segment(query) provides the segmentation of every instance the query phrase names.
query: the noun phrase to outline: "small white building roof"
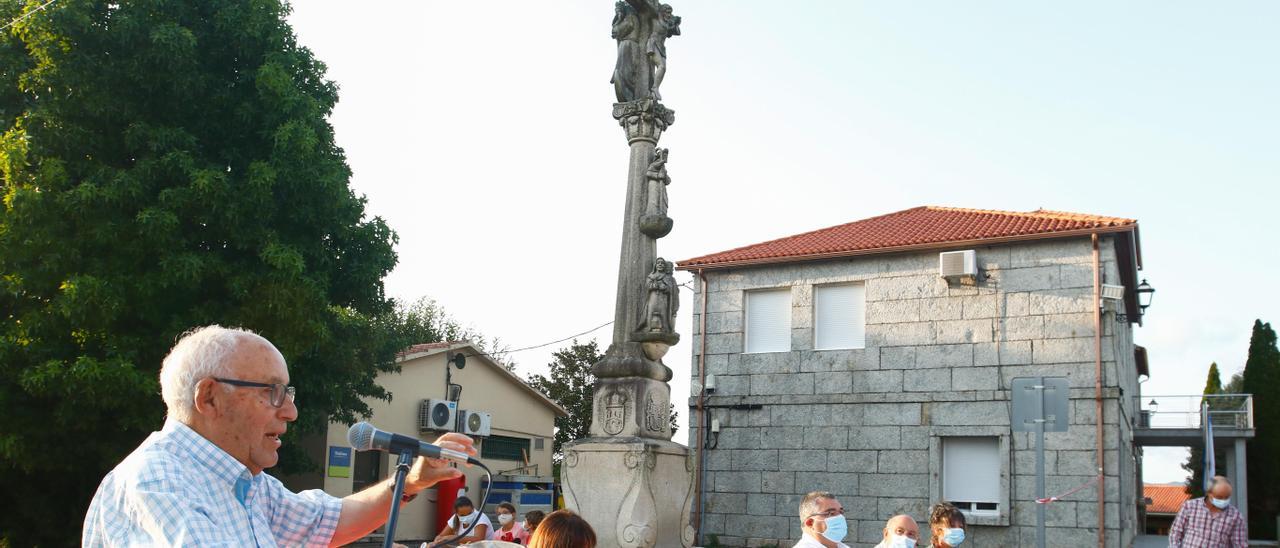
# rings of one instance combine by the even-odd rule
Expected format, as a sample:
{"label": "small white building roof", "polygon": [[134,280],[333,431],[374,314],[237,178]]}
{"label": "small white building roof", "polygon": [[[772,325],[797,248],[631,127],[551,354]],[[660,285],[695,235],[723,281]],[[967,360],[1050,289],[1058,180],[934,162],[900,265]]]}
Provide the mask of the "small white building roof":
{"label": "small white building roof", "polygon": [[532,395],[539,401],[552,409],[557,416],[569,416],[568,411],[497,362],[488,354],[476,347],[473,343],[465,341],[442,342],[418,344],[411,346],[398,354],[396,362],[401,363],[420,358],[443,353],[449,354],[461,351],[466,358],[479,358],[477,361],[498,372],[513,383]]}

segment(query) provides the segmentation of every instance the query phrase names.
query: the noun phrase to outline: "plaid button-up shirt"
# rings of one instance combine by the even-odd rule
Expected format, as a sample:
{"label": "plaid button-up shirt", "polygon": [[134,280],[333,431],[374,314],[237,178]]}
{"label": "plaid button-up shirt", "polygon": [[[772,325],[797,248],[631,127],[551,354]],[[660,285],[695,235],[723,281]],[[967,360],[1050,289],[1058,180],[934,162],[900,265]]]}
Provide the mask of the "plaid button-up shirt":
{"label": "plaid button-up shirt", "polygon": [[336,530],[342,500],[316,490],[295,494],[284,487],[279,480],[264,473],[252,475],[242,463],[185,425],[170,419],[104,478],[91,503],[82,532],[82,547],[149,545],[166,546],[327,546]]}
{"label": "plaid button-up shirt", "polygon": [[1206,498],[1193,498],[1183,503],[1172,525],[1169,537],[1170,548],[1247,548],[1247,529],[1240,513],[1234,506],[1229,506],[1220,512],[1214,513],[1206,506]]}

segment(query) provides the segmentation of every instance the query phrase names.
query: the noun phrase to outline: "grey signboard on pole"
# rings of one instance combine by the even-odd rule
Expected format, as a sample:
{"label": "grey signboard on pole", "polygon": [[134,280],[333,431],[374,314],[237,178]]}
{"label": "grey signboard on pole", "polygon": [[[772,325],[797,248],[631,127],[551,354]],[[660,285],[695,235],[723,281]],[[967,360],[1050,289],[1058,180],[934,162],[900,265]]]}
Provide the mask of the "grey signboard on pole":
{"label": "grey signboard on pole", "polygon": [[[1069,383],[1066,377],[1022,377],[1012,379],[1012,394],[1011,425],[1013,431],[1036,432],[1036,450],[1037,498],[1042,501],[1046,499],[1045,476],[1044,432],[1066,432],[1069,424]],[[1045,530],[1046,504],[1042,502],[1037,505],[1037,547],[1042,548],[1046,546]]]}
{"label": "grey signboard on pole", "polygon": [[1045,432],[1066,432],[1069,422],[1068,405],[1069,385],[1066,377],[1022,377],[1012,379],[1012,431],[1037,432],[1037,424],[1043,424]]}

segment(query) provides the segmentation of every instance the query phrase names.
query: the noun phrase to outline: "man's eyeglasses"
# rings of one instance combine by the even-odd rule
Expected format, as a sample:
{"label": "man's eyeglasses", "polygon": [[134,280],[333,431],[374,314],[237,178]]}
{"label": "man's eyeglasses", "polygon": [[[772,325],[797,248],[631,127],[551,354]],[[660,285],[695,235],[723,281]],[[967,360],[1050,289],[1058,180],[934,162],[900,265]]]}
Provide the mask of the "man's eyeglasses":
{"label": "man's eyeglasses", "polygon": [[834,508],[825,511],[809,515],[805,518],[817,516],[830,517],[840,516],[845,514],[845,510],[842,508]]}
{"label": "man's eyeglasses", "polygon": [[265,383],[215,377],[212,377],[215,381],[239,387],[270,388],[270,404],[278,408],[283,406],[287,395],[289,401],[294,401],[296,394],[296,388],[292,386],[288,386],[281,383]]}

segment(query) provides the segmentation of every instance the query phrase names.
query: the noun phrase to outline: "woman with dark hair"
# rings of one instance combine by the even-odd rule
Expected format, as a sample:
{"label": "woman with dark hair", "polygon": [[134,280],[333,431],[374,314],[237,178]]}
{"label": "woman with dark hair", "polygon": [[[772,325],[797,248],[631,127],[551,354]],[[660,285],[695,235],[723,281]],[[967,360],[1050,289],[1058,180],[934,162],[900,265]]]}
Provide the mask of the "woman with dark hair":
{"label": "woman with dark hair", "polygon": [[935,548],[955,548],[961,545],[966,538],[967,526],[965,516],[958,508],[947,502],[942,502],[933,506],[930,511],[931,546]]}
{"label": "woman with dark hair", "polygon": [[548,514],[537,527],[535,532],[529,541],[529,548],[594,548],[597,542],[595,533],[589,524],[579,516],[571,511],[562,509]]}
{"label": "woman with dark hair", "polygon": [[546,513],[539,510],[533,510],[526,513],[523,527],[530,535],[535,532],[538,526],[546,517]]}
{"label": "woman with dark hair", "polygon": [[511,502],[503,501],[497,505],[497,515],[499,523],[492,538],[495,540],[504,541],[522,545],[526,544],[529,534],[522,525],[515,522],[516,512],[516,508]]}
{"label": "woman with dark hair", "polygon": [[480,520],[469,535],[458,540],[462,544],[492,539],[493,527],[487,516],[474,507],[474,503],[467,497],[458,497],[454,503],[455,515],[448,520],[444,529],[429,546],[443,545],[443,541],[449,539],[466,530],[474,520]]}

